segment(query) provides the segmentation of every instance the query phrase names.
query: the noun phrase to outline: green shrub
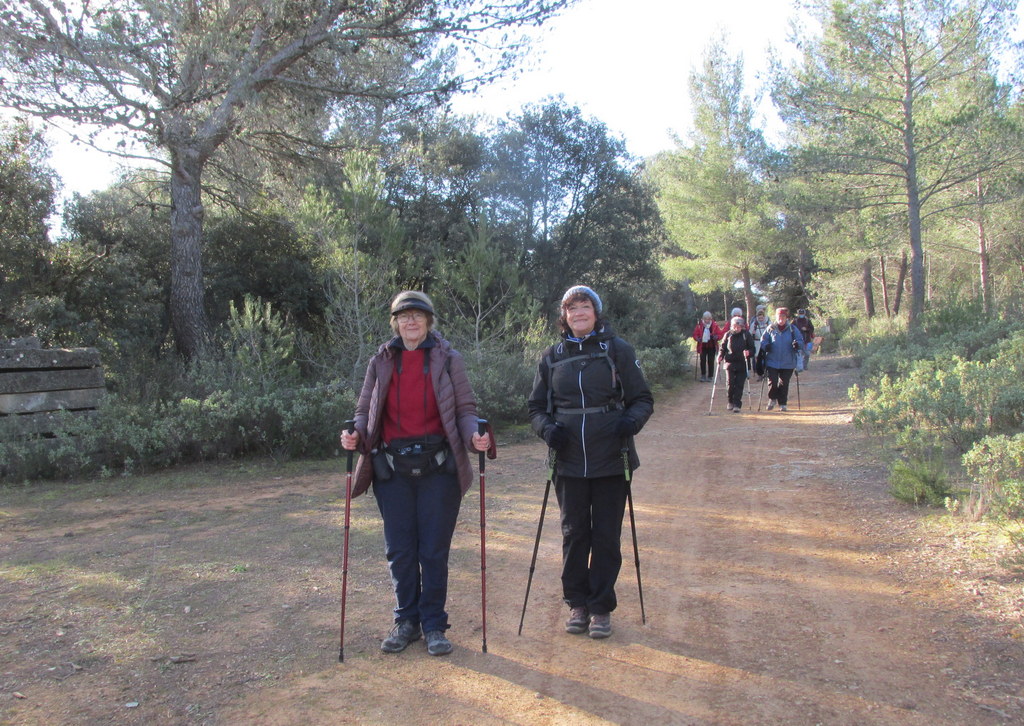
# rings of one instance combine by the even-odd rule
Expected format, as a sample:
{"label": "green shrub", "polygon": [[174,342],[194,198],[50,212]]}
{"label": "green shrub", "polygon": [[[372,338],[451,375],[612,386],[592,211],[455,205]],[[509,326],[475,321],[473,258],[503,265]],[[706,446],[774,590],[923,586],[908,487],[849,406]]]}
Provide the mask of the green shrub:
{"label": "green shrub", "polygon": [[986,437],[975,444],[961,459],[971,482],[971,497],[977,502],[979,514],[990,511],[1003,518],[1019,518],[1024,516],[1024,433],[1011,436],[1002,435]]}
{"label": "green shrub", "polygon": [[690,356],[687,345],[682,342],[671,347],[659,348],[647,348],[638,350],[637,355],[642,367],[646,379],[651,386],[671,386],[677,384],[686,375],[690,365]]}
{"label": "green shrub", "polygon": [[943,358],[957,356],[966,360],[987,361],[993,357],[1004,341],[1020,334],[1024,327],[1024,320],[985,317],[977,301],[961,301],[953,300],[942,307],[930,310],[922,316],[919,335],[912,336],[907,333],[905,320],[879,317],[861,321],[843,337],[843,349],[860,358],[863,378],[869,383],[885,375],[897,377],[905,373],[917,360]]}
{"label": "green shrub", "polygon": [[969,361],[956,356],[936,359],[915,361],[901,377],[882,376],[873,386],[854,386],[850,392],[851,399],[861,406],[854,418],[856,424],[875,433],[895,436],[899,445],[921,444],[928,446],[949,444],[961,455],[982,437],[1011,430],[1020,425],[1024,411],[1024,381],[1022,377],[1020,357],[1024,338],[1018,336],[1003,343],[996,357],[986,362]]}
{"label": "green shrub", "polygon": [[896,498],[910,503],[941,507],[953,493],[948,484],[945,466],[939,454],[913,456],[905,460],[898,460],[891,467],[889,476],[890,492]]}
{"label": "green shrub", "polygon": [[338,449],[337,434],[354,409],[354,395],[337,383],[302,383],[293,355],[293,338],[283,320],[268,307],[247,298],[241,307],[233,309],[221,344],[208,350],[203,358],[183,370],[175,390],[160,397],[138,395],[139,390],[109,393],[97,415],[87,420],[68,416],[60,422],[51,438],[24,436],[12,422],[3,422],[10,433],[0,430],[0,475],[9,480],[62,478],[108,472],[129,472],[134,469],[154,469],[181,463],[255,454],[281,458],[330,455]]}
{"label": "green shrub", "polygon": [[468,373],[476,400],[479,415],[487,419],[493,424],[522,423],[528,421],[527,400],[531,392],[537,363],[518,355],[511,355],[499,350],[476,352],[465,354]]}

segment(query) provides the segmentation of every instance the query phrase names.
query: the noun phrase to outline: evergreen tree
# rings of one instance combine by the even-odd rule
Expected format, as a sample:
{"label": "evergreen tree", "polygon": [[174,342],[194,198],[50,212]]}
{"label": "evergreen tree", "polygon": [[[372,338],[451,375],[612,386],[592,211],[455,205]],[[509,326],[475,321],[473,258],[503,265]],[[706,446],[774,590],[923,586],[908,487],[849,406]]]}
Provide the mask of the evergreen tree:
{"label": "evergreen tree", "polygon": [[950,203],[946,193],[1006,164],[1018,164],[1024,147],[1017,143],[1004,148],[978,143],[977,130],[997,125],[1011,89],[997,81],[995,59],[1006,44],[1015,3],[1008,0],[925,0],[817,0],[814,4],[823,29],[822,37],[802,37],[803,60],[787,70],[777,69],[774,97],[783,118],[793,127],[800,149],[793,154],[803,172],[817,179],[833,179],[836,193],[847,200],[850,208],[876,207],[902,216],[910,249],[911,305],[909,315],[911,328],[915,330],[926,301],[924,225],[927,219]]}

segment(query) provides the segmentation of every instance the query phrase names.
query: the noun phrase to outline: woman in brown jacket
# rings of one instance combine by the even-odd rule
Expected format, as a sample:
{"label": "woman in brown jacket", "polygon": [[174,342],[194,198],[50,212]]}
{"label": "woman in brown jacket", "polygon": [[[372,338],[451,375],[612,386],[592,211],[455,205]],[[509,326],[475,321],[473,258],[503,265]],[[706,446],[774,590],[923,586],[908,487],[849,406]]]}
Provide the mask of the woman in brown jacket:
{"label": "woman in brown jacket", "polygon": [[434,309],[430,297],[419,291],[402,291],[391,304],[391,324],[396,336],[382,345],[370,361],[355,411],[355,433],[341,432],[342,448],[361,451],[354,475],[353,498],[367,491],[371,484],[383,520],[386,554],[395,595],[394,627],[380,647],[386,653],[399,653],[424,633],[430,655],[445,655],[453,649],[444,632],[449,628],[447,611],[448,558],[461,500],[474,478],[468,450],[487,451],[491,438],[477,433],[477,409],[462,356],[433,329]]}

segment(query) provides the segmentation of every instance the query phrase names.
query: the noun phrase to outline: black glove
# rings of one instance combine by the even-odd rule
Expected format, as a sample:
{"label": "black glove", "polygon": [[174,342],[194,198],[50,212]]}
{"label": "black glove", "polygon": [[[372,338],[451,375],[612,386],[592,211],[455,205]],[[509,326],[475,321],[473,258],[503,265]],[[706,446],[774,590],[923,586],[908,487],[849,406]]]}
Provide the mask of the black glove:
{"label": "black glove", "polygon": [[794,340],[792,343],[793,350],[795,351],[799,351],[800,347],[798,342]]}
{"label": "black glove", "polygon": [[552,424],[545,427],[542,435],[544,440],[551,449],[558,451],[565,447],[569,441],[569,437],[567,431],[561,426],[556,424]]}
{"label": "black glove", "polygon": [[636,423],[630,416],[621,416],[615,423],[615,435],[620,438],[624,438],[636,434]]}

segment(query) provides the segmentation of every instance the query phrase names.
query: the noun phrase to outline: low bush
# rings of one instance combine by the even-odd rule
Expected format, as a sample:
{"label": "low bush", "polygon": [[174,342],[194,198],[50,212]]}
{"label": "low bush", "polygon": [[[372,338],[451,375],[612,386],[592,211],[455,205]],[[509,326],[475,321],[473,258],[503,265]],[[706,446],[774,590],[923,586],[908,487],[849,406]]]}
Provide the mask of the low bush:
{"label": "low bush", "polygon": [[961,459],[971,483],[971,497],[979,504],[978,508],[981,513],[990,511],[1002,518],[1018,518],[1024,516],[1024,433],[1011,436],[1001,435],[986,437],[976,443]]}
{"label": "low bush", "polygon": [[537,362],[496,350],[466,354],[467,368],[480,416],[488,419],[492,424],[505,423],[522,423],[528,420],[527,399],[531,393]]}
{"label": "low bush", "polygon": [[939,507],[944,506],[946,501],[954,492],[949,485],[946,469],[940,454],[934,452],[928,455],[912,456],[905,460],[898,460],[891,467],[889,477],[890,491],[895,498],[909,503]]}
{"label": "low bush", "polygon": [[854,419],[855,423],[872,432],[895,437],[897,445],[950,446],[961,455],[983,437],[1015,430],[1024,420],[1024,333],[1019,332],[995,343],[988,349],[988,360],[972,361],[954,355],[913,361],[900,377],[884,375],[874,383],[851,387],[850,398],[861,406]]}
{"label": "low bush", "polygon": [[689,368],[690,355],[687,345],[682,342],[671,347],[639,349],[637,355],[649,386],[659,386],[670,387],[676,385],[686,375]]}
{"label": "low bush", "polygon": [[128,401],[114,394],[109,396],[98,415],[88,420],[69,420],[58,427],[51,438],[20,436],[12,423],[4,422],[5,430],[0,433],[0,475],[9,480],[18,481],[42,478],[66,478],[96,474],[151,470],[183,463],[256,454],[280,459],[329,456],[337,452],[340,427],[355,408],[352,393],[326,384],[285,388],[266,394],[225,391],[216,391],[206,396],[157,404]]}

